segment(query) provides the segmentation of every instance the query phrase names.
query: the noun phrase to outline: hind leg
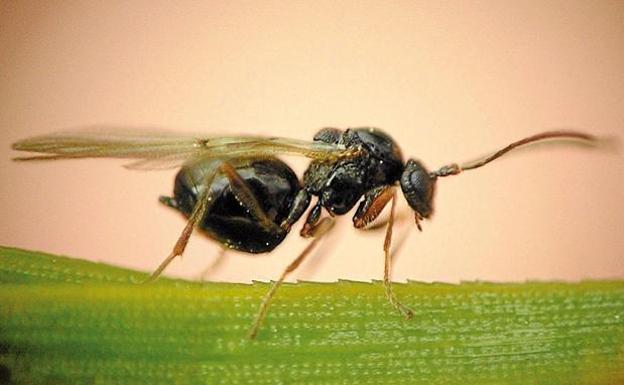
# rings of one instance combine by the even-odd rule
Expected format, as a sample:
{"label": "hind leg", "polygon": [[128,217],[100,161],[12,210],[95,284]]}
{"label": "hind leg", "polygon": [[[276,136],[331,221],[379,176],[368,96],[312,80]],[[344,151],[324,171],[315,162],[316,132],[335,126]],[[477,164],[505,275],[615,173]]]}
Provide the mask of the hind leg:
{"label": "hind leg", "polygon": [[[209,210],[212,205],[213,199],[213,193],[211,189],[211,185],[217,173],[216,170],[205,177],[204,183],[206,187],[198,198],[194,208],[183,230],[175,244],[171,252],[161,263],[157,268],[143,283],[151,282],[157,279],[171,262],[177,257],[182,255],[187,245],[194,228]],[[161,202],[172,207],[177,208],[177,204],[173,198],[165,197],[160,197]]]}
{"label": "hind leg", "polygon": [[[238,200],[258,221],[266,230],[275,234],[281,233],[286,231],[273,222],[264,211],[244,179],[239,175],[234,166],[230,163],[223,161],[211,172],[207,174],[203,182],[204,186],[203,193],[198,196],[195,205],[186,225],[178,239],[171,253],[163,261],[158,267],[144,282],[151,282],[158,278],[168,265],[177,257],[182,256],[194,229],[201,221],[209,210],[214,201],[214,194],[212,190],[212,183],[217,175],[223,175],[228,179],[231,190]],[[174,198],[166,197],[160,197],[160,201],[166,205],[178,209],[178,205]]]}

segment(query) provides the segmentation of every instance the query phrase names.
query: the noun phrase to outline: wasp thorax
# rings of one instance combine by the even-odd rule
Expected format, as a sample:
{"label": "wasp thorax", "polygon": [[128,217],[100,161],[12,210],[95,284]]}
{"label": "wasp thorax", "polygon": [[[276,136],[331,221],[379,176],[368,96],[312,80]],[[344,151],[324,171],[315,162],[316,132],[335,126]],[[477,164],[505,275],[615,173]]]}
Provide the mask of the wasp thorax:
{"label": "wasp thorax", "polygon": [[346,214],[358,201],[364,192],[362,188],[365,176],[362,169],[356,164],[350,163],[345,163],[334,170],[320,196],[323,206],[333,214],[340,215]]}
{"label": "wasp thorax", "polygon": [[304,174],[304,188],[309,194],[318,196],[321,205],[332,215],[343,215],[353,208],[365,193],[379,186],[393,185],[399,178],[403,169],[402,155],[398,146],[391,137],[379,129],[370,127],[361,127],[345,130],[330,128],[321,129],[314,137],[315,141],[341,145],[350,151],[357,151],[357,156],[348,157],[334,161],[313,161]]}
{"label": "wasp thorax", "polygon": [[436,178],[430,176],[430,174],[420,162],[410,159],[407,163],[400,179],[401,188],[406,199],[411,208],[422,218],[426,218],[430,216],[432,212],[432,201]]}

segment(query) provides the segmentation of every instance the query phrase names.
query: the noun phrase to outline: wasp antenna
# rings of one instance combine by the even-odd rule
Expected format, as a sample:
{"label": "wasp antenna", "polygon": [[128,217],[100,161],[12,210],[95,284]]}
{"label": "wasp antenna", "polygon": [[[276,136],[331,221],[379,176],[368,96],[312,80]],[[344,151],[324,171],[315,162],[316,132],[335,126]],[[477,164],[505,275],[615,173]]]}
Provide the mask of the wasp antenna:
{"label": "wasp antenna", "polygon": [[459,174],[461,171],[475,169],[481,167],[502,156],[508,152],[518,147],[528,144],[551,139],[557,139],[572,140],[584,145],[606,147],[613,147],[614,140],[606,139],[606,143],[602,140],[597,139],[595,136],[582,132],[570,130],[557,130],[544,132],[527,137],[512,143],[490,155],[471,161],[459,165],[454,163],[449,165],[444,166],[437,170],[431,173],[431,176],[440,177]]}
{"label": "wasp antenna", "polygon": [[603,136],[596,138],[592,145],[593,146],[597,147],[602,150],[607,152],[616,154],[620,153],[622,145],[620,138],[614,135],[606,135],[608,136]]}

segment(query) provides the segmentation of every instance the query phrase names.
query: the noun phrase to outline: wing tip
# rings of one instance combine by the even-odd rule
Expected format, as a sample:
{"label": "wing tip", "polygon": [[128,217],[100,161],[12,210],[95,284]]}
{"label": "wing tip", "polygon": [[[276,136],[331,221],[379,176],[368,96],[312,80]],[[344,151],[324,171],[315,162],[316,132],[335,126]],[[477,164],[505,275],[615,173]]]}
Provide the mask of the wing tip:
{"label": "wing tip", "polygon": [[11,144],[11,149],[19,151],[23,151],[27,150],[25,147],[25,140],[20,140]]}
{"label": "wing tip", "polygon": [[10,160],[18,162],[31,161],[53,160],[61,159],[62,158],[56,155],[34,155],[30,156],[24,156],[14,157]]}

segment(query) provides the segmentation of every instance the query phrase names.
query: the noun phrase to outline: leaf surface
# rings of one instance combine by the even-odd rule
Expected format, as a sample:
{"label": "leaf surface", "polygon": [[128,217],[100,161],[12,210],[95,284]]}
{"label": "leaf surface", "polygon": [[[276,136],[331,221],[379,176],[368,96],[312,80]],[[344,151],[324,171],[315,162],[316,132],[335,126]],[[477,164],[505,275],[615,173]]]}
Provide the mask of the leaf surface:
{"label": "leaf surface", "polygon": [[268,285],[264,283],[246,284],[204,283],[165,279],[149,285],[138,285],[147,274],[79,260],[9,248],[0,248],[0,384],[624,384],[624,281],[592,281],[576,283],[532,282],[518,284],[464,283],[460,285],[412,283],[395,285],[397,295],[417,312],[412,320],[401,319],[386,301],[381,283],[350,282],[285,284],[278,293],[256,341],[250,341],[245,336]]}

